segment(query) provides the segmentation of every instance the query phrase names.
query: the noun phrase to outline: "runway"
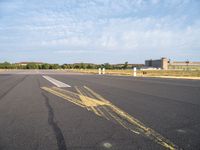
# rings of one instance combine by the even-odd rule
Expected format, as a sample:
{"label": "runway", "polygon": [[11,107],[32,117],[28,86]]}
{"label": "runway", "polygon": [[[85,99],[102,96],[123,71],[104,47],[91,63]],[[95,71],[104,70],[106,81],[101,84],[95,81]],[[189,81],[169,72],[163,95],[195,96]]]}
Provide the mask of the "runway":
{"label": "runway", "polygon": [[144,150],[175,149],[185,149],[191,150],[200,149],[200,80],[168,79],[131,77],[100,75],[87,75],[68,71],[32,70],[15,70],[13,71],[4,71],[0,72],[0,149],[5,150],[25,150],[29,149],[48,150],[102,150],[106,149],[117,150],[136,150],[140,149]]}

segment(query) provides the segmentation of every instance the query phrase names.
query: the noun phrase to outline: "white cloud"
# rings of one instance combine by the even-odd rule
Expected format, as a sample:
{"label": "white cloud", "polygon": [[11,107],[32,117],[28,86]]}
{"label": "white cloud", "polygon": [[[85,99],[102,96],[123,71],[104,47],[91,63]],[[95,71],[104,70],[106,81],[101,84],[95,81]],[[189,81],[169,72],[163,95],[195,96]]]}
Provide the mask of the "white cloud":
{"label": "white cloud", "polygon": [[[200,47],[200,27],[197,23],[187,27],[176,30],[182,22],[174,21],[176,23],[172,28],[170,22],[168,24],[169,18],[155,19],[149,18],[137,19],[133,19],[129,18],[127,19],[110,19],[109,23],[101,29],[99,29],[98,24],[92,22],[88,22],[78,24],[75,28],[80,31],[71,35],[61,38],[50,40],[44,41],[42,44],[45,46],[61,46],[73,49],[92,49],[98,51],[103,51],[101,50],[110,51],[114,51],[118,52],[122,51],[131,51],[133,52],[139,49],[142,51],[153,51],[151,50],[160,51],[164,51],[183,50],[196,49]],[[59,29],[64,31],[65,29],[59,26],[56,29],[55,34],[63,34]],[[94,32],[98,34],[96,35],[88,36],[90,32]],[[88,23],[89,28],[87,28],[87,23]],[[79,33],[84,32],[84,35]],[[84,30],[86,30],[86,35]]]}
{"label": "white cloud", "polygon": [[[0,48],[11,49],[48,50],[56,50],[60,53],[72,53],[72,51],[76,51],[75,53],[91,52],[96,53],[114,52],[123,54],[124,52],[131,54],[139,51],[142,53],[149,53],[153,51],[157,54],[160,53],[174,53],[182,52],[187,53],[191,50],[196,52],[200,47],[200,26],[199,15],[195,16],[195,13],[198,14],[197,4],[191,1],[185,0],[166,1],[154,0],[149,1],[143,0],[107,0],[103,1],[99,0],[89,0],[81,1],[61,0],[57,1],[53,0],[45,0],[39,3],[39,1],[28,1],[24,0],[19,2],[15,1],[15,3],[7,3],[3,5],[7,6],[2,10],[6,15],[1,19],[0,30]],[[188,10],[190,5],[194,10]],[[65,51],[59,51],[61,48]],[[17,3],[16,7],[13,6]]]}

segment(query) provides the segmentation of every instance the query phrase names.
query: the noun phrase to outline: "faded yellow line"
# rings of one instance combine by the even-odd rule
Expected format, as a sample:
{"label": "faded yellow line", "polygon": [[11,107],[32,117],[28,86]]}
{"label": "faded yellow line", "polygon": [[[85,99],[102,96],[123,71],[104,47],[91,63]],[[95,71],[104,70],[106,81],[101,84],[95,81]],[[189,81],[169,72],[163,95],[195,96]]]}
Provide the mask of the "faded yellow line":
{"label": "faded yellow line", "polygon": [[[83,87],[88,91],[84,91],[83,89],[76,87],[75,88],[79,94],[54,87],[52,88],[43,87],[41,88],[49,92],[65,99],[77,105],[95,113],[97,115],[103,117],[107,119],[104,114],[101,110],[101,107],[115,120],[122,126],[127,129],[128,129],[132,132],[137,134],[139,133],[143,135],[161,145],[167,149],[173,150],[178,149],[178,146],[177,146],[167,139],[152,129],[147,127],[141,122],[137,119],[120,109],[89,88],[85,86]],[[139,131],[136,131],[132,129],[133,127],[137,129]],[[87,96],[93,94],[92,98]],[[111,110],[113,111],[111,113],[110,109]],[[116,117],[115,113],[116,114],[118,115]],[[126,124],[130,123],[130,125]],[[107,108],[108,106],[109,110]]]}
{"label": "faded yellow line", "polygon": [[108,120],[110,120],[107,116],[101,109],[97,107],[97,110],[102,114],[100,115]]}
{"label": "faded yellow line", "polygon": [[[138,120],[134,118],[127,113],[123,111],[115,106],[111,104],[112,105],[110,105],[114,112],[118,113],[119,115],[138,127],[143,130],[142,132],[147,136],[151,135],[153,139],[155,139],[156,142],[160,144],[169,149],[170,149],[174,150],[176,146],[171,142],[163,137],[159,134],[157,133],[153,130],[147,127],[142,123]],[[100,95],[95,92],[89,88],[85,86],[83,87],[85,88],[98,98],[104,101],[108,101],[105,99]]]}
{"label": "faded yellow line", "polygon": [[144,130],[141,132],[145,134],[145,135],[150,137],[158,143],[169,149],[174,150],[176,146],[171,142],[162,136],[158,133],[156,132],[152,129],[147,127],[142,123],[138,120],[134,118],[125,112],[113,105],[111,106],[114,111],[126,119],[133,124],[139,127],[139,129],[140,129]]}
{"label": "faded yellow line", "polygon": [[140,133],[134,130],[129,127],[128,126],[125,122],[125,121],[120,118],[114,114],[116,112],[111,112],[105,107],[104,107],[108,113],[109,113],[111,117],[117,121],[118,123],[126,129],[132,131],[130,132],[134,132],[136,134],[140,134]]}
{"label": "faded yellow line", "polygon": [[[166,148],[168,149],[175,150],[177,146],[176,146],[171,142],[167,139],[163,137],[152,129],[147,127],[142,123],[138,120],[134,118],[127,113],[123,111],[117,107],[111,104],[110,103],[110,107],[114,110],[113,111],[117,113],[126,120],[127,120],[134,125],[135,125],[140,129],[142,129],[142,133],[146,135],[147,136],[149,136],[159,144],[160,144]],[[109,102],[105,99],[100,95],[95,92],[89,88],[85,86],[83,87],[85,88],[98,98],[102,100],[102,101]],[[119,123],[122,125],[120,121]],[[131,131],[135,132],[134,130]]]}
{"label": "faded yellow line", "polygon": [[76,87],[75,87],[77,91],[78,91],[80,95],[79,96],[82,101],[83,104],[88,107],[91,107],[105,105],[109,105],[106,103],[95,99],[85,96],[83,92],[79,91],[81,90],[79,89]]}
{"label": "faded yellow line", "polygon": [[56,95],[71,102],[81,107],[85,107],[81,102],[80,104],[77,100],[77,102],[73,99],[72,98],[61,93],[46,87],[42,87],[42,89]]}
{"label": "faded yellow line", "polygon": [[79,97],[79,94],[69,91],[56,87],[52,87],[51,89],[58,91],[63,92],[67,94],[73,95]]}
{"label": "faded yellow line", "polygon": [[97,97],[95,98],[99,98],[98,99],[103,101],[107,103],[111,103],[109,101],[105,99],[100,95],[89,88],[90,87],[84,86],[84,88],[88,90],[90,92],[95,96]]}
{"label": "faded yellow line", "polygon": [[90,97],[96,99],[98,99],[86,89],[83,87],[79,87],[79,88],[82,92],[82,94],[83,92],[85,96]]}
{"label": "faded yellow line", "polygon": [[[95,101],[93,100],[88,99],[88,93],[84,92],[81,88],[75,87],[76,91],[81,95],[79,96],[82,101],[82,103],[88,107],[89,108],[91,108],[91,112],[92,111],[97,115],[102,117],[102,115],[97,111],[99,110],[95,108],[98,108],[94,106],[99,106],[99,104],[95,103],[96,99]],[[104,106],[104,103],[103,104]]]}
{"label": "faded yellow line", "polygon": [[138,120],[134,118],[125,112],[116,107],[117,106],[111,105],[112,109],[121,116],[125,119],[127,120],[131,123],[135,125],[140,129],[143,129],[139,131],[143,132],[142,133],[149,137],[156,142],[161,145],[168,149],[175,150],[177,146],[176,146],[171,142],[167,139],[162,136],[158,133],[156,132],[152,129],[147,127],[142,123]]}
{"label": "faded yellow line", "polygon": [[[81,88],[83,87],[79,88],[78,92],[80,93],[80,91],[82,91],[81,94],[85,93],[83,94],[85,95],[92,98],[96,99],[97,97],[96,98],[93,94],[92,95],[90,91],[89,91],[85,88]],[[110,120],[101,109],[100,107],[102,107],[102,109],[105,107],[99,106],[98,105],[96,109],[98,113],[101,117],[107,118],[105,119]],[[77,90],[77,87],[74,88]]]}

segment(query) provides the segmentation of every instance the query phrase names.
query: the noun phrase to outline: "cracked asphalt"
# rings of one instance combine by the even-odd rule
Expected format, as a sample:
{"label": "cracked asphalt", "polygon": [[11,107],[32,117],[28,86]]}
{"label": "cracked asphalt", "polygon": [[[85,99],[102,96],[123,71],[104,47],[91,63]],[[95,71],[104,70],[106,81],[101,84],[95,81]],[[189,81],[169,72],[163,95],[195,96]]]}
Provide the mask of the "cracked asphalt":
{"label": "cracked asphalt", "polygon": [[116,123],[112,122],[100,117],[89,111],[73,104],[53,94],[42,90],[41,87],[52,87],[54,85],[42,77],[44,74],[71,86],[71,88],[64,88],[62,89],[73,91],[75,86],[87,86],[114,104],[118,107],[139,120],[147,126],[153,129],[167,139],[179,146],[179,149],[200,150],[200,81],[196,80],[169,79],[149,78],[140,78],[113,76],[85,75],[59,71],[8,71],[0,73],[0,149],[3,150],[104,150],[108,149],[119,150],[132,150],[137,149],[146,150],[153,149],[151,150],[167,149],[144,136],[132,133]]}

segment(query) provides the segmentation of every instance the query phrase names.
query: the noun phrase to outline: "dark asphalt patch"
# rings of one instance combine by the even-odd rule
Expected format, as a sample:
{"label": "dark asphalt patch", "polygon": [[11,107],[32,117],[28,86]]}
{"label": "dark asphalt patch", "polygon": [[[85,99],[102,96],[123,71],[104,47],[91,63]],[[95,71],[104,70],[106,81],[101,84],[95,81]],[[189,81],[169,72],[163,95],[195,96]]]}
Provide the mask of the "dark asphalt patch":
{"label": "dark asphalt patch", "polygon": [[52,128],[56,137],[58,149],[61,150],[67,150],[66,143],[65,145],[65,140],[61,130],[57,124],[54,120],[54,113],[53,109],[49,103],[49,100],[47,96],[42,92],[42,94],[45,99],[45,103],[48,110],[48,122],[49,124]]}
{"label": "dark asphalt patch", "polygon": [[17,79],[17,82],[12,86],[5,92],[1,95],[0,96],[0,100],[6,96],[11,90],[12,92],[12,88],[13,89],[26,79],[27,76],[24,77],[18,81]]}

